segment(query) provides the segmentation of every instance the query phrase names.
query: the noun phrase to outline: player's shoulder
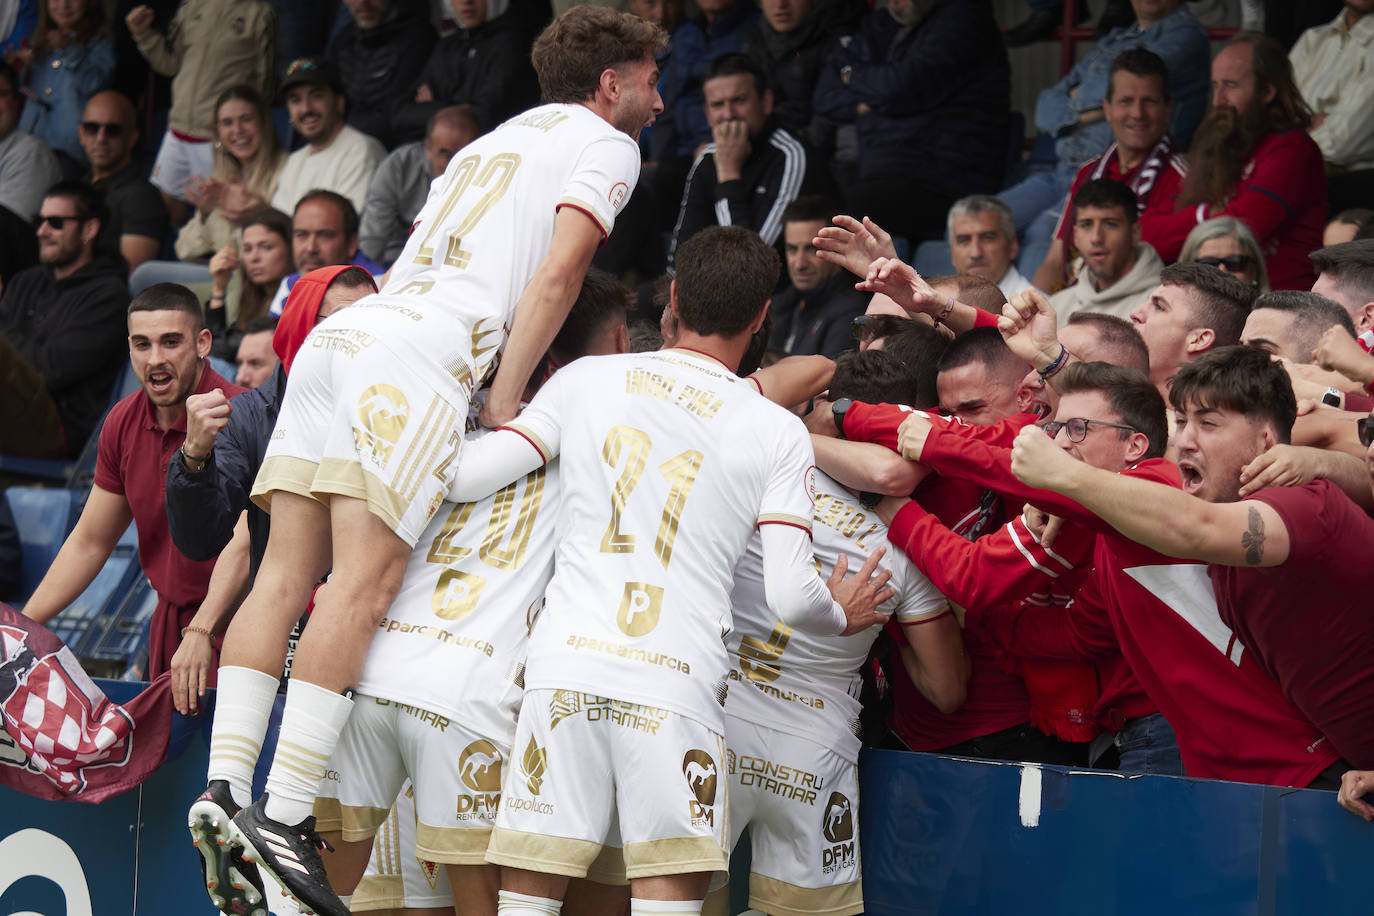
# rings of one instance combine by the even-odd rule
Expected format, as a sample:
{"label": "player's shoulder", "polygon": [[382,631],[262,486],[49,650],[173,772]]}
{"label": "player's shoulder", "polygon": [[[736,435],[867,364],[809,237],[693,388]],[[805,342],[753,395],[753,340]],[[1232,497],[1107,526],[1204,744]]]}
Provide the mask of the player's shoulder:
{"label": "player's shoulder", "polygon": [[572,151],[568,144],[580,142],[584,144],[600,141],[627,145],[638,151],[638,146],[629,136],[583,105],[564,103],[548,103],[528,110],[505,121],[491,136],[504,139],[517,138],[524,142],[532,143],[548,141],[551,148],[566,158]]}

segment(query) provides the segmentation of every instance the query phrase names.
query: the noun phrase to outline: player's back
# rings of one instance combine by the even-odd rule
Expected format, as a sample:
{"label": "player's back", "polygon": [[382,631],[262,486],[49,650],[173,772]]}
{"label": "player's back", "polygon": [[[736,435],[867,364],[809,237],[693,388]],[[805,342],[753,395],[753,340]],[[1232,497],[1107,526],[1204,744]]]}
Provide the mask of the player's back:
{"label": "player's back", "polygon": [[[558,412],[563,487],[554,578],[530,650],[527,687],[569,688],[667,708],[709,722],[720,716],[728,661],[722,638],[732,624],[728,597],[735,565],[758,523],[774,521],[809,528],[811,449],[801,421],[760,397],[750,385],[710,357],[686,350],[582,359],[559,371],[531,407]],[[528,412],[510,426],[537,439],[541,420]]]}

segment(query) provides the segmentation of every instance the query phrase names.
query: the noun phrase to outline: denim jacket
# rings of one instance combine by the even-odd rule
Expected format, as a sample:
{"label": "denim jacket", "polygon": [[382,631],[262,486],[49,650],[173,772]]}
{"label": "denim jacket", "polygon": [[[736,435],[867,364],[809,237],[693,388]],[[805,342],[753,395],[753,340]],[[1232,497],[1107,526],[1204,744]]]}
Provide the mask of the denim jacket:
{"label": "denim jacket", "polygon": [[27,99],[19,124],[20,128],[45,141],[55,151],[66,153],[82,164],[87,160],[78,138],[78,128],[86,102],[96,93],[108,87],[115,67],[114,45],[110,37],[100,37],[86,47],[76,42],[35,58],[28,86],[35,96]]}

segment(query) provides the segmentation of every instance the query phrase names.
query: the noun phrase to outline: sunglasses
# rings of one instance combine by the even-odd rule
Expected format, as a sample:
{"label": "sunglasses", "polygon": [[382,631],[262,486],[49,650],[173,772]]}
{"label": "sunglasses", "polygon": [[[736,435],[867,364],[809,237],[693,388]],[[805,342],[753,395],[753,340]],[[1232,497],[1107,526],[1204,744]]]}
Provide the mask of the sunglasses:
{"label": "sunglasses", "polygon": [[1122,424],[1083,418],[1072,418],[1062,422],[1052,421],[1044,424],[1043,428],[1046,434],[1052,439],[1057,437],[1058,432],[1062,429],[1066,430],[1071,442],[1083,442],[1087,436],[1089,424],[1138,432],[1134,427]]}
{"label": "sunglasses", "polygon": [[1357,420],[1357,431],[1359,440],[1362,446],[1367,448],[1374,443],[1374,414],[1369,415],[1371,416]]}
{"label": "sunglasses", "polygon": [[1249,268],[1253,262],[1253,257],[1243,254],[1237,254],[1223,257],[1204,257],[1196,258],[1196,263],[1212,266],[1232,273],[1236,273]]}
{"label": "sunglasses", "polygon": [[81,223],[86,219],[78,216],[43,216],[39,215],[34,221],[35,229],[40,228],[45,225],[53,229],[60,231],[69,223]]}
{"label": "sunglasses", "polygon": [[90,121],[84,121],[79,124],[79,128],[82,133],[92,137],[96,136],[103,130],[110,139],[120,139],[124,133],[124,125],[117,123]]}

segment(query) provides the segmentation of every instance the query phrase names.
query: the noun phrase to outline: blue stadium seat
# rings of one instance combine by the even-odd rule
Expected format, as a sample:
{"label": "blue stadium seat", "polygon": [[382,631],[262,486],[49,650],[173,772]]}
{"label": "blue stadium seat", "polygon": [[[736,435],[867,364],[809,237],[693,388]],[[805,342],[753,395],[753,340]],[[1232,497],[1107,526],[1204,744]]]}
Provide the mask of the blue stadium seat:
{"label": "blue stadium seat", "polygon": [[232,382],[236,379],[237,371],[236,365],[227,360],[211,356],[209,362],[214,371],[226,379]]}
{"label": "blue stadium seat", "polygon": [[135,527],[131,524],[122,536],[105,564],[87,589],[67,608],[49,622],[49,626],[72,650],[80,658],[87,657],[89,648],[98,643],[124,605],[131,591],[143,576],[137,557],[137,539]]}
{"label": "blue stadium seat", "polygon": [[13,486],[5,490],[5,497],[13,515],[22,550],[22,577],[20,591],[17,597],[21,603],[29,598],[56,556],[75,522],[78,493],[69,489]]}
{"label": "blue stadium seat", "polygon": [[931,240],[921,243],[916,249],[912,265],[923,277],[939,276],[950,274],[954,272],[950,254],[950,248],[947,242]]}
{"label": "blue stadium seat", "polygon": [[[81,654],[81,658],[111,663],[120,668],[128,668],[146,649],[149,641],[150,623],[159,598],[141,571],[121,602],[110,608],[110,615],[100,620],[100,631],[87,637]],[[146,679],[146,672],[140,672],[140,679]]]}

